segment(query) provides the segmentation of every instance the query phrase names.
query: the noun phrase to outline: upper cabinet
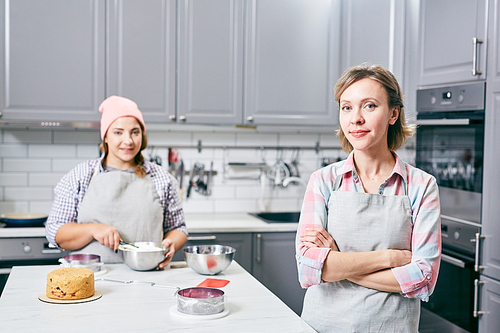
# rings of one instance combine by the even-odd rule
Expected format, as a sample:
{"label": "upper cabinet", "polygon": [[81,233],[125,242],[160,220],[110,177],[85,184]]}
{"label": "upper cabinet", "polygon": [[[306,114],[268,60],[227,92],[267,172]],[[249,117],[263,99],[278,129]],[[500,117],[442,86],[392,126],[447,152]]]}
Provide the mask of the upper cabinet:
{"label": "upper cabinet", "polygon": [[107,16],[107,32],[106,83],[106,96],[115,95],[123,96],[131,99],[137,103],[143,113],[146,122],[170,122],[169,117],[175,117],[175,93],[176,89],[175,54],[176,30],[176,1],[164,0],[143,1],[127,0],[108,1]]}
{"label": "upper cabinet", "polygon": [[339,75],[340,0],[315,1],[303,0],[258,1],[254,0],[153,0],[149,1],[117,0],[53,0],[0,0],[1,34],[6,37],[0,45],[0,90],[2,120],[99,121],[98,105],[109,95],[119,95],[135,100],[143,112],[146,122],[168,123],[225,124],[327,125],[337,123],[336,108],[333,98],[333,86]]}
{"label": "upper cabinet", "polygon": [[457,82],[484,80],[486,76],[487,25],[488,19],[487,0],[466,1],[446,0],[435,1],[431,0],[420,0],[419,49],[420,54],[419,75],[419,85],[447,84]]}
{"label": "upper cabinet", "polygon": [[333,99],[333,89],[339,74],[340,1],[283,0],[265,1],[248,0],[246,14],[244,105],[244,123],[249,124],[317,124],[328,125],[337,123],[337,108]]}
{"label": "upper cabinet", "polygon": [[26,1],[1,0],[0,5],[0,34],[4,37],[0,44],[0,108],[1,115],[0,120],[5,119],[21,120],[94,121],[99,120],[98,106],[105,96],[104,91],[105,79],[104,75],[105,39],[105,2],[98,0],[90,0],[68,1],[64,0]]}
{"label": "upper cabinet", "polygon": [[243,31],[244,27],[243,6],[243,0],[191,1],[180,1],[178,9],[179,17],[178,31],[179,35],[177,59],[178,68],[177,91],[177,121],[185,123],[218,124],[241,124],[242,120],[243,86]]}
{"label": "upper cabinet", "polygon": [[389,70],[394,74],[404,91],[405,37],[405,20],[406,10],[405,1],[381,0],[359,0],[355,1],[343,0],[341,9],[342,27],[340,55],[340,62],[342,71],[354,66],[364,63],[377,64]]}

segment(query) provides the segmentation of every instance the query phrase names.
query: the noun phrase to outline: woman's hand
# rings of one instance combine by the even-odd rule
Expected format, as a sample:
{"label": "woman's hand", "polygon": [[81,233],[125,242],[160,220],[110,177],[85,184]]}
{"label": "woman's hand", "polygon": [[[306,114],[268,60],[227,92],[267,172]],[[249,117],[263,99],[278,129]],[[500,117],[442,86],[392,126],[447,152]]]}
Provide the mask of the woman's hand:
{"label": "woman's hand", "polygon": [[100,244],[109,248],[116,252],[118,248],[121,239],[117,229],[114,227],[109,225],[96,223],[92,225],[91,231],[93,238],[97,240]]}
{"label": "woman's hand", "polygon": [[310,227],[312,228],[307,228],[305,233],[301,234],[300,241],[305,245],[311,247],[329,248],[334,251],[339,251],[334,239],[323,227]]}
{"label": "woman's hand", "polygon": [[175,253],[175,245],[173,241],[171,239],[167,238],[162,241],[162,244],[169,249],[167,253],[165,255],[165,260],[159,263],[157,269],[161,269],[165,268],[172,259]]}

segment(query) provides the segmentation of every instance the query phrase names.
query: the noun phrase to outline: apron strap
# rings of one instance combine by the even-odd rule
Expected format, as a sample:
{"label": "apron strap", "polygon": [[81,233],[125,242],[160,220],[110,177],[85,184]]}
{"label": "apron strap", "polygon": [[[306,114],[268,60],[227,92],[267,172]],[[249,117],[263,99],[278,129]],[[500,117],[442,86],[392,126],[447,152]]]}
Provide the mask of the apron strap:
{"label": "apron strap", "polygon": [[333,190],[333,191],[337,191],[339,188],[343,177],[341,173],[340,175],[337,175],[334,181]]}
{"label": "apron strap", "polygon": [[402,171],[404,184],[403,185],[403,192],[406,197],[408,194],[408,180],[406,168],[406,163],[401,160],[400,159],[401,163],[401,169]]}

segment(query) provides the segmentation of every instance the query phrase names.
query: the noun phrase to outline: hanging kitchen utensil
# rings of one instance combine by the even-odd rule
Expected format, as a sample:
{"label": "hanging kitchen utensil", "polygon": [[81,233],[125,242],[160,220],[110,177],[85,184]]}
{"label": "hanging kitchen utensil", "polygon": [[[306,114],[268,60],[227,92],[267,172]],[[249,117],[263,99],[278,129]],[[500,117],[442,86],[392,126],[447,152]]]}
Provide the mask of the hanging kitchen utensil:
{"label": "hanging kitchen utensil", "polygon": [[202,184],[199,182],[200,172],[204,173],[204,164],[197,162],[195,162],[191,170],[190,174],[190,178],[187,191],[187,198],[189,198],[191,193],[191,191],[194,187],[197,192],[197,187]]}
{"label": "hanging kitchen utensil", "polygon": [[205,192],[204,194],[208,196],[211,195],[211,185],[213,170],[213,161],[211,161],[210,169],[207,176]]}
{"label": "hanging kitchen utensil", "polygon": [[179,156],[180,155],[179,150],[171,148],[170,149],[169,147],[168,152],[169,171],[172,175],[178,168],[179,160],[180,159]]}
{"label": "hanging kitchen utensil", "polygon": [[295,148],[293,151],[292,160],[290,164],[291,165],[290,172],[290,176],[293,177],[299,177],[300,179],[300,172],[298,167],[299,161],[300,148]]}
{"label": "hanging kitchen utensil", "polygon": [[268,178],[274,181],[274,186],[278,186],[282,184],[283,179],[290,177],[290,171],[283,161],[282,157],[283,155],[283,151],[279,149],[277,160],[274,166],[268,170],[267,175]]}
{"label": "hanging kitchen utensil", "polygon": [[156,164],[161,166],[162,164],[162,160],[160,156],[158,155],[154,155],[155,146],[151,146],[150,149],[149,157],[149,161],[152,163],[156,163]]}
{"label": "hanging kitchen utensil", "polygon": [[179,196],[181,199],[182,201],[183,197],[183,186],[184,168],[184,163],[182,159],[180,162],[180,165],[178,170],[176,173],[176,177],[178,181],[179,185]]}

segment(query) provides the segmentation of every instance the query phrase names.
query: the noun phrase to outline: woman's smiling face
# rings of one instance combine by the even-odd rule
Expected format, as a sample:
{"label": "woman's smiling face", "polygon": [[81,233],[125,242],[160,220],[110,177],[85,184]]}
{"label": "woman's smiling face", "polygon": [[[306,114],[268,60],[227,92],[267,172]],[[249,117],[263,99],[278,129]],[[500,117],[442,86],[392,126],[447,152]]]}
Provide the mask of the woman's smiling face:
{"label": "woman's smiling face", "polygon": [[384,150],[388,150],[387,135],[389,125],[393,125],[396,121],[399,113],[397,108],[390,108],[388,104],[388,96],[383,86],[378,82],[370,78],[366,78],[355,82],[345,89],[340,98],[340,114],[339,116],[341,128],[347,138],[355,150],[362,151],[372,152],[376,153]]}
{"label": "woman's smiling face", "polygon": [[140,151],[142,143],[142,130],[139,122],[133,117],[121,117],[114,121],[110,126],[103,141],[108,144],[108,154],[105,161],[106,165],[123,170],[131,168],[135,166],[134,158]]}

